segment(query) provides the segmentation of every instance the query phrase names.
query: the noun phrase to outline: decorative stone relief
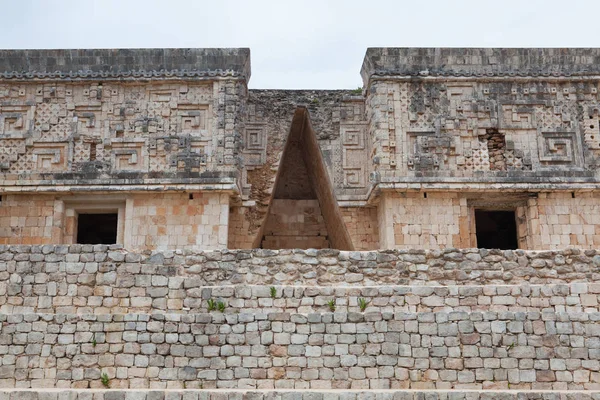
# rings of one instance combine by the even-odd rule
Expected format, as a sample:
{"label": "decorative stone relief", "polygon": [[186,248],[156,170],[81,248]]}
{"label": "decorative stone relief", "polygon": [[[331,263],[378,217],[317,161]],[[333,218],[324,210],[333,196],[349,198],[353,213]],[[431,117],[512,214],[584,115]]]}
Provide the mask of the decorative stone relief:
{"label": "decorative stone relief", "polygon": [[116,139],[111,142],[111,160],[114,169],[118,171],[133,171],[144,170],[146,166],[145,158],[143,152],[143,148],[145,143],[143,140],[133,141],[116,141]]}
{"label": "decorative stone relief", "polygon": [[578,166],[580,164],[581,158],[579,147],[576,140],[577,135],[573,132],[542,132],[539,138],[540,162],[541,160],[542,165],[550,166],[563,165]]}
{"label": "decorative stone relief", "polygon": [[244,158],[244,164],[249,167],[252,167],[262,165],[266,162],[266,142],[267,138],[264,124],[260,123],[247,123],[244,132],[244,148],[243,152]]}
{"label": "decorative stone relief", "polygon": [[[234,147],[233,136],[226,139],[223,134],[233,129],[224,123],[229,108],[213,116],[216,101],[212,82],[190,83],[170,83],[156,82],[146,85],[125,85],[113,82],[88,83],[33,84],[0,87],[0,139],[28,138],[25,144],[7,146],[0,151],[0,168],[17,173],[35,173],[39,161],[44,167],[41,171],[81,172],[83,168],[86,172],[135,171],[140,172],[199,171],[224,166],[224,152],[234,154],[225,147]],[[65,142],[71,150],[60,153],[60,163],[27,149],[36,143]],[[254,152],[262,145],[264,154],[265,133],[252,145]],[[214,130],[215,118],[226,129],[218,131]],[[88,168],[83,164],[96,161],[93,168]],[[226,96],[226,91],[219,91],[219,96]]]}
{"label": "decorative stone relief", "polygon": [[407,132],[409,140],[409,150],[408,165],[410,170],[438,170],[446,163],[449,155],[453,154],[455,146],[453,138],[449,136],[444,136],[440,135],[435,132],[413,132]]}
{"label": "decorative stone relief", "polygon": [[0,141],[0,170],[8,170],[11,164],[17,161],[18,157],[24,155],[26,152],[26,143],[24,139],[5,139],[1,138]]}
{"label": "decorative stone relief", "polygon": [[344,187],[355,188],[364,188],[366,185],[366,173],[364,160],[366,156],[365,145],[365,135],[366,130],[364,125],[346,125],[341,127],[342,147],[342,160],[343,182]]}
{"label": "decorative stone relief", "polygon": [[45,172],[52,172],[65,171],[67,168],[67,161],[68,143],[36,143],[33,148],[32,155],[33,165],[36,171]]}
{"label": "decorative stone relief", "polygon": [[34,117],[35,107],[28,105],[0,105],[0,133],[1,137],[12,138],[21,138],[30,136],[32,132]]}

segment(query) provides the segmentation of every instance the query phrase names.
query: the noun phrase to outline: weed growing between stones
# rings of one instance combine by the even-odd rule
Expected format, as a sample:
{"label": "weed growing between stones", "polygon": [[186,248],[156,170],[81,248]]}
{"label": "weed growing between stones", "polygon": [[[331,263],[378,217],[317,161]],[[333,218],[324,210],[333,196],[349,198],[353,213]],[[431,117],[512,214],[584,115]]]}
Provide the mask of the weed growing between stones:
{"label": "weed growing between stones", "polygon": [[102,373],[101,378],[102,385],[107,388],[111,387],[110,386],[110,380],[107,374],[108,373]]}
{"label": "weed growing between stones", "polygon": [[216,310],[217,306],[217,303],[212,299],[207,300],[208,312],[210,312]]}
{"label": "weed growing between stones", "polygon": [[217,307],[220,312],[224,312],[227,306],[225,302],[220,301],[217,303]]}
{"label": "weed growing between stones", "polygon": [[275,287],[270,287],[270,294],[271,298],[276,298],[277,295],[277,291]]}
{"label": "weed growing between stones", "polygon": [[365,311],[367,307],[369,302],[363,298],[359,298],[358,300],[358,304],[361,311],[363,312]]}
{"label": "weed growing between stones", "polygon": [[330,311],[333,312],[336,310],[335,299],[332,299],[327,302],[327,306],[328,305]]}

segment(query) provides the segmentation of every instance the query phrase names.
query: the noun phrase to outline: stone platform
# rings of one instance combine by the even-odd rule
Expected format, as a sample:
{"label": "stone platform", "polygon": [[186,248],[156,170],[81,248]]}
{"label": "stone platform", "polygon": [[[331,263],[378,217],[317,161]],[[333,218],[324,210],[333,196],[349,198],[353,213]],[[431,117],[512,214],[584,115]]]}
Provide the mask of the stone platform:
{"label": "stone platform", "polygon": [[330,250],[309,250],[130,253],[118,246],[7,246],[0,248],[0,388],[0,399],[19,400],[292,399],[298,400],[369,399],[600,399],[600,285],[596,283],[600,268],[600,256],[593,250],[539,251],[500,251],[476,250],[349,252]]}

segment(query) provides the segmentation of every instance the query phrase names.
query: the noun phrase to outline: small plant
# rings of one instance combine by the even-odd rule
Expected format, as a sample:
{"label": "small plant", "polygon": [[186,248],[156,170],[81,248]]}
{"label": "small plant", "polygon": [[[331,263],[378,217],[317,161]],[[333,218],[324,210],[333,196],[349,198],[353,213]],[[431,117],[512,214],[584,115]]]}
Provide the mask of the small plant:
{"label": "small plant", "polygon": [[359,298],[358,300],[358,304],[361,311],[364,312],[367,307],[369,302],[363,298]]}
{"label": "small plant", "polygon": [[107,388],[111,387],[110,386],[110,380],[107,374],[108,373],[102,373],[101,378],[102,385]]}
{"label": "small plant", "polygon": [[275,287],[270,287],[270,297],[272,298],[276,298],[277,294],[277,291]]}
{"label": "small plant", "polygon": [[313,98],[311,102],[314,104],[318,104],[319,103],[319,99],[317,98]]}
{"label": "small plant", "polygon": [[327,302],[327,306],[328,305],[330,311],[333,312],[334,312],[336,308],[335,299],[332,299]]}
{"label": "small plant", "polygon": [[92,343],[93,347],[96,347],[97,343],[96,336],[95,338],[95,333],[93,333]]}
{"label": "small plant", "polygon": [[363,90],[362,87],[358,87],[350,92],[352,92],[352,94],[358,95],[362,95]]}
{"label": "small plant", "polygon": [[220,312],[224,312],[227,306],[225,302],[220,301],[217,303],[217,307]]}
{"label": "small plant", "polygon": [[208,299],[207,303],[208,309],[209,312],[213,311],[217,309],[217,303],[212,299]]}

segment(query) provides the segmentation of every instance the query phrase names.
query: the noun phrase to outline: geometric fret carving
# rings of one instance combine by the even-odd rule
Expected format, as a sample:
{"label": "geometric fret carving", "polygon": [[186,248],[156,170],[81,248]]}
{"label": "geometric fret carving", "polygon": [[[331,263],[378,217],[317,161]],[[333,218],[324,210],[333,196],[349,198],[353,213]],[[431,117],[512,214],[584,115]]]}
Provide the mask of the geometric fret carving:
{"label": "geometric fret carving", "polygon": [[177,134],[186,134],[194,136],[200,136],[208,134],[209,120],[208,116],[209,114],[209,107],[207,106],[187,104],[178,104],[177,109]]}
{"label": "geometric fret carving", "polygon": [[542,163],[547,165],[568,164],[575,166],[579,165],[581,161],[581,154],[576,139],[576,134],[573,132],[542,132],[539,138],[539,150],[540,156],[539,158]]}
{"label": "geometric fret carving", "polygon": [[34,110],[34,106],[24,105],[2,105],[0,108],[0,135],[9,138],[21,138],[27,135],[33,126]]}
{"label": "geometric fret carving", "polygon": [[116,141],[114,138],[111,144],[111,158],[113,170],[124,171],[136,171],[145,170],[145,159],[143,152],[145,142],[144,140],[132,141]]}
{"label": "geometric fret carving", "polygon": [[454,151],[455,147],[454,138],[450,136],[444,136],[432,131],[420,131],[414,130],[407,133],[409,146],[408,147],[408,165],[410,170],[437,170],[444,165],[449,154]]}
{"label": "geometric fret carving", "polygon": [[99,135],[102,131],[102,127],[103,123],[102,118],[102,109],[100,105],[79,105],[75,107],[73,120],[72,131],[78,135]]}
{"label": "geometric fret carving", "polygon": [[244,132],[244,148],[243,152],[245,164],[247,166],[256,166],[263,165],[266,161],[266,134],[264,125],[257,123],[247,123]]}
{"label": "geometric fret carving", "polygon": [[366,126],[361,124],[353,124],[341,126],[342,152],[342,162],[343,186],[349,188],[364,188],[366,185],[366,177],[364,160],[366,157],[365,144]]}
{"label": "geometric fret carving", "polygon": [[67,167],[67,149],[68,143],[35,143],[32,153],[33,155],[32,159],[36,171],[47,172],[66,171]]}

